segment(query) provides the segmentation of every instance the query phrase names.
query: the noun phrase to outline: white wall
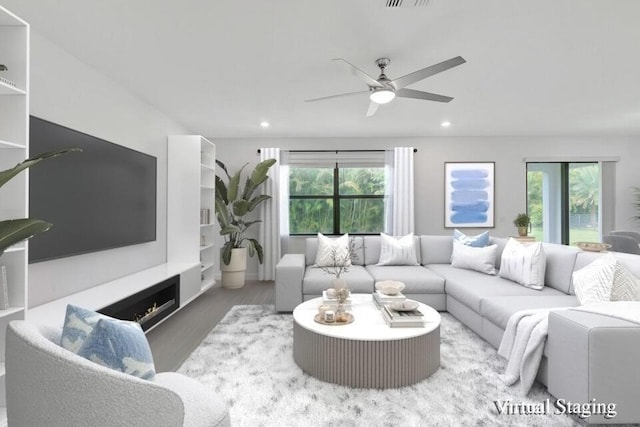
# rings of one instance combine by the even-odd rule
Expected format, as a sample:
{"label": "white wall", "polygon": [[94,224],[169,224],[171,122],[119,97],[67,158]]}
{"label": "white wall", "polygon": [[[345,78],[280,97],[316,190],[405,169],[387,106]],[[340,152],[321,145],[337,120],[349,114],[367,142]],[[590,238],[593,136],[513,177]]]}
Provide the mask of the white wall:
{"label": "white wall", "polygon": [[31,53],[31,114],[36,116],[103,139],[150,154],[157,157],[157,240],[153,242],[33,264],[29,268],[29,306],[33,306],[112,280],[166,261],[166,140],[168,134],[187,134],[187,130],[137,98],[113,81],[78,60],[37,34],[37,29],[32,28]]}
{"label": "white wall", "polygon": [[[513,235],[516,231],[512,221],[517,213],[526,211],[526,175],[525,158],[542,158],[563,161],[597,157],[604,158],[620,157],[616,170],[615,229],[638,229],[630,218],[635,215],[630,187],[640,185],[640,169],[637,164],[640,154],[640,138],[609,137],[450,137],[378,138],[322,138],[308,139],[302,138],[272,139],[268,138],[238,139],[213,139],[217,147],[217,157],[233,171],[246,162],[253,164],[258,160],[257,149],[261,147],[279,147],[283,149],[378,149],[399,146],[412,146],[418,149],[415,158],[416,223],[415,232],[419,234],[449,234],[453,230],[444,228],[444,163],[459,161],[495,161],[496,186],[495,191],[495,226],[490,233],[499,236]],[[249,264],[247,278],[256,278],[257,264],[254,258]],[[304,246],[300,238],[289,247],[289,252],[302,252]],[[478,233],[481,229],[464,229],[469,233]]]}

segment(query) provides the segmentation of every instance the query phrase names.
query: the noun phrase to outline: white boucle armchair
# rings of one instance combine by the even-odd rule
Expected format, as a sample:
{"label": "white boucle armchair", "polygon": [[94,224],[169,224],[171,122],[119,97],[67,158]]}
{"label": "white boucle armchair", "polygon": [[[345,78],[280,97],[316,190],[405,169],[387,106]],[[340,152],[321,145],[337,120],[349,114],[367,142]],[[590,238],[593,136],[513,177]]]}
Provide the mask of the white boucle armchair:
{"label": "white boucle armchair", "polygon": [[6,341],[6,390],[8,425],[13,427],[62,426],[66,427],[79,426],[171,426],[230,426],[229,412],[225,404],[217,395],[195,380],[172,372],[158,373],[153,381],[148,381],[101,366],[83,358],[59,346],[60,330],[31,324],[26,321],[12,321],[7,328]]}

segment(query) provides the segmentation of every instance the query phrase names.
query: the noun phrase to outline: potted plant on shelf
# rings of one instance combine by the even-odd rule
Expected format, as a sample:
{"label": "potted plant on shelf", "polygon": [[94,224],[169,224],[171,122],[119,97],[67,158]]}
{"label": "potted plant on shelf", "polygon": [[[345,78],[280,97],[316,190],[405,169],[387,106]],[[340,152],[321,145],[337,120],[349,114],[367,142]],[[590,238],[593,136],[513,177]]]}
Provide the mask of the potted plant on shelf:
{"label": "potted plant on shelf", "polygon": [[527,237],[530,224],[530,217],[525,213],[519,213],[516,217],[513,222],[516,227],[517,227],[518,231],[518,235],[522,237]]}
{"label": "potted plant on shelf", "polygon": [[[29,218],[11,219],[0,221],[0,257],[7,248],[22,241],[30,238],[39,233],[47,231],[53,224],[41,220]],[[1,187],[21,172],[45,159],[55,157],[68,152],[82,150],[74,148],[65,149],[41,154],[32,158],[27,159],[10,169],[6,170],[0,172],[0,187]]]}
{"label": "potted plant on shelf", "polygon": [[227,179],[226,184],[220,176],[216,175],[215,211],[220,227],[220,233],[226,241],[221,249],[221,256],[222,286],[228,288],[238,288],[243,286],[245,282],[246,259],[247,249],[250,257],[257,254],[259,263],[263,263],[263,248],[257,240],[246,236],[247,229],[261,220],[247,220],[246,217],[271,196],[256,193],[258,187],[268,179],[268,169],[276,163],[276,159],[268,159],[257,164],[249,177],[246,178],[243,189],[240,184],[243,170],[249,163],[245,163],[237,172],[231,175],[222,161],[216,160],[216,164],[224,171]]}

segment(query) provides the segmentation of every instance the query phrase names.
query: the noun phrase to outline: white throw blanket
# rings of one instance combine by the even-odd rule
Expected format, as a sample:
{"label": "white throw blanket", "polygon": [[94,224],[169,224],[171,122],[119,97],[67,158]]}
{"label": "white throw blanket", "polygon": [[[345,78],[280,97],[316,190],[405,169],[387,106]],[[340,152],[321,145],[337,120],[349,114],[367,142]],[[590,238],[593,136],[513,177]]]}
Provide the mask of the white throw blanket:
{"label": "white throw blanket", "polygon": [[500,378],[508,385],[513,385],[520,379],[520,388],[522,395],[527,395],[535,379],[541,360],[548,329],[548,314],[553,309],[533,309],[519,311],[513,314],[508,322],[497,353],[508,360],[505,372]]}
{"label": "white throw blanket", "polygon": [[548,318],[549,312],[554,311],[571,309],[605,315],[640,324],[640,302],[616,301],[618,302],[606,302],[571,308],[569,307],[549,309],[536,309],[517,311],[509,319],[497,353],[508,360],[505,372],[500,378],[508,385],[513,385],[520,379],[520,388],[522,395],[527,395],[535,379],[542,357],[548,331]]}

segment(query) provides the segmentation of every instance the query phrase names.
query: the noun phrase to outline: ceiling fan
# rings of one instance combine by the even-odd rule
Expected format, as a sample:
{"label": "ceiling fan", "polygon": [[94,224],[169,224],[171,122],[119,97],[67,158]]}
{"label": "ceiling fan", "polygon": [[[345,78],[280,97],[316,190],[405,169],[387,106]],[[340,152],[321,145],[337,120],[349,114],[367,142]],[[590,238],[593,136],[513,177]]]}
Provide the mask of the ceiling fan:
{"label": "ceiling fan", "polygon": [[374,78],[349,62],[342,58],[337,58],[333,61],[339,61],[347,66],[352,74],[362,79],[369,86],[369,91],[360,91],[329,96],[307,100],[306,102],[311,102],[346,96],[357,95],[365,93],[369,93],[371,102],[367,113],[367,117],[373,116],[381,104],[385,104],[397,97],[411,98],[439,102],[449,102],[454,98],[437,94],[406,88],[408,86],[419,81],[467,62],[462,56],[458,56],[442,62],[419,70],[396,79],[390,80],[385,74],[385,70],[391,60],[387,58],[380,58],[375,61],[381,72],[378,78]]}

